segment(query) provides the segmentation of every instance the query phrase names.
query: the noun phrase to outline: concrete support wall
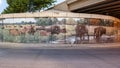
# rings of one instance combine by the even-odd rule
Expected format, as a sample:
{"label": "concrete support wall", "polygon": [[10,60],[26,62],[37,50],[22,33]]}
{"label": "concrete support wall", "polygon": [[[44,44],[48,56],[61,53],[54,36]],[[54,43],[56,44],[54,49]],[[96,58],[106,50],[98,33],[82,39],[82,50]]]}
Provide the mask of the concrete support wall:
{"label": "concrete support wall", "polygon": [[62,3],[55,6],[54,9],[66,11],[70,11],[81,8],[87,6],[101,2],[106,1],[104,0],[66,0],[66,1]]}
{"label": "concrete support wall", "polygon": [[68,9],[68,5],[66,4],[66,0],[65,2],[59,4],[54,7],[55,10],[59,10],[66,11],[70,11]]}
{"label": "concrete support wall", "polygon": [[73,10],[87,6],[98,3],[106,0],[79,0],[73,3],[69,4],[69,10]]}

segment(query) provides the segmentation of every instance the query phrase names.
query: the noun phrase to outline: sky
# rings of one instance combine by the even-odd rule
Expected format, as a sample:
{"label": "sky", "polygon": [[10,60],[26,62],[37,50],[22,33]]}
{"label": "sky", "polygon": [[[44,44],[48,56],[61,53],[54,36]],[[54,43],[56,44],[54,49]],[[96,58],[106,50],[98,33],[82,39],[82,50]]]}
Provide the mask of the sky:
{"label": "sky", "polygon": [[[12,23],[20,22],[24,20],[26,22],[33,21],[34,22],[36,20],[32,19],[26,19],[22,18],[20,19],[13,19],[15,20],[11,19],[6,19],[5,18],[4,23],[9,23],[7,22]],[[0,13],[8,6],[6,2],[6,0],[0,0]],[[66,0],[57,0],[58,1],[54,4],[56,4],[60,3]],[[0,22],[1,23],[2,23],[1,19]]]}
{"label": "sky", "polygon": [[1,0],[0,0],[0,4],[1,4]]}
{"label": "sky", "polygon": [[[0,0],[0,13],[8,6],[6,2],[6,0]],[[60,3],[66,0],[57,0],[56,4]]]}

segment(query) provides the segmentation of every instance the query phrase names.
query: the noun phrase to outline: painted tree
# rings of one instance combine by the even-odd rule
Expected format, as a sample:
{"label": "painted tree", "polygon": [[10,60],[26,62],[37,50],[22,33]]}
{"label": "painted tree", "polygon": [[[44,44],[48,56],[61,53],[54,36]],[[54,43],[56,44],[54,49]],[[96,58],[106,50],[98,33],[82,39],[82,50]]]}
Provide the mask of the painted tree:
{"label": "painted tree", "polygon": [[30,6],[31,4],[33,9],[34,7],[34,11],[37,10],[42,10],[44,8],[48,8],[54,4],[55,1],[56,3],[56,0],[7,0],[8,6],[6,9],[4,9],[3,13],[2,11],[3,14],[8,13],[15,13],[28,12],[29,11],[31,6]]}
{"label": "painted tree", "polygon": [[58,20],[57,18],[38,18],[34,19],[36,20],[36,25],[41,26],[47,26],[57,24]]}

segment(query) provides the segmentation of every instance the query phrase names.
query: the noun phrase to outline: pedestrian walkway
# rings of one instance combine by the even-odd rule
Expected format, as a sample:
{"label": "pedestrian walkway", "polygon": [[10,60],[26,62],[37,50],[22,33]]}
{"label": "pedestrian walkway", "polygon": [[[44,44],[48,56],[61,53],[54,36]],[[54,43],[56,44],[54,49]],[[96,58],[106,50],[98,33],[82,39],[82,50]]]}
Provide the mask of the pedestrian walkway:
{"label": "pedestrian walkway", "polygon": [[28,43],[6,43],[8,42],[5,43],[1,42],[0,44],[0,48],[17,48],[15,49],[23,48],[31,48],[44,49],[74,49],[72,48],[77,49],[82,49],[86,48],[84,49],[89,48],[116,48],[120,47],[120,43],[106,43],[92,44],[42,44],[36,43],[38,44],[30,43],[32,44]]}

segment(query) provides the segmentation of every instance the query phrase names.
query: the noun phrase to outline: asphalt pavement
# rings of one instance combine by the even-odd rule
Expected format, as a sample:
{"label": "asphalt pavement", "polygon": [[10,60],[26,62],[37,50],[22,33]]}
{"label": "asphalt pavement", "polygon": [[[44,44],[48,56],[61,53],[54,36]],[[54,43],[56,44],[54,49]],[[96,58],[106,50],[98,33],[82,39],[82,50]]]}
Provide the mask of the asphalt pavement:
{"label": "asphalt pavement", "polygon": [[105,47],[99,48],[97,47],[91,48],[71,47],[67,47],[67,49],[58,48],[58,49],[47,48],[41,49],[43,48],[31,48],[33,47],[27,48],[15,48],[11,47],[13,48],[0,48],[0,68],[120,68],[120,47]]}

